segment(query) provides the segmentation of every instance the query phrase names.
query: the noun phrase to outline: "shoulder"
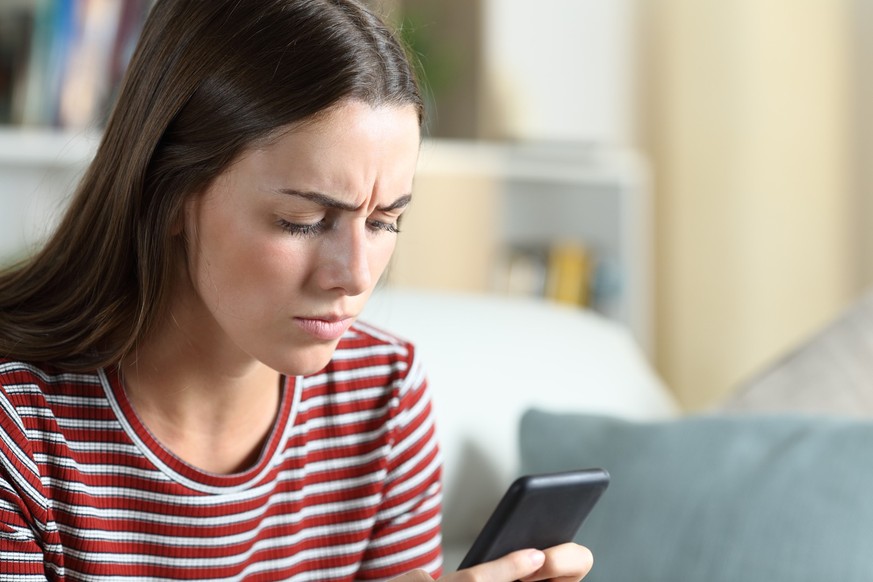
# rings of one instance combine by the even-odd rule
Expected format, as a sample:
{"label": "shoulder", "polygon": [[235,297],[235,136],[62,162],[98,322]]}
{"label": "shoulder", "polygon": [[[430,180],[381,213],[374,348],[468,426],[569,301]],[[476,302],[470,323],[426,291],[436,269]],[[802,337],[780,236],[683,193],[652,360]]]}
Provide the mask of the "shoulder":
{"label": "shoulder", "polygon": [[312,380],[320,379],[334,383],[350,384],[358,387],[379,385],[402,390],[407,382],[419,376],[418,370],[419,366],[414,345],[409,341],[383,329],[364,322],[356,322],[343,337],[339,343],[328,366]]}
{"label": "shoulder", "polygon": [[334,359],[342,359],[350,357],[357,358],[382,358],[406,360],[411,362],[415,355],[415,348],[412,342],[384,329],[358,320],[343,337],[337,347]]}
{"label": "shoulder", "polygon": [[65,395],[80,395],[91,390],[102,390],[100,378],[96,371],[92,373],[73,373],[60,370],[50,365],[33,363],[0,358],[0,395],[6,401],[15,406],[30,406],[42,404],[53,397],[61,397]]}
{"label": "shoulder", "polygon": [[33,379],[47,378],[53,372],[50,367],[17,360],[0,357],[0,380],[15,380],[24,378]]}
{"label": "shoulder", "polygon": [[0,358],[0,393],[6,398],[12,399],[17,395],[43,393],[47,387],[53,383],[57,372],[46,367],[20,361]]}
{"label": "shoulder", "polygon": [[100,379],[97,371],[80,373],[65,371],[49,364],[34,363],[4,358],[0,357],[0,383],[7,382],[11,383],[18,382],[32,382],[48,386],[60,386],[74,384],[100,384]]}

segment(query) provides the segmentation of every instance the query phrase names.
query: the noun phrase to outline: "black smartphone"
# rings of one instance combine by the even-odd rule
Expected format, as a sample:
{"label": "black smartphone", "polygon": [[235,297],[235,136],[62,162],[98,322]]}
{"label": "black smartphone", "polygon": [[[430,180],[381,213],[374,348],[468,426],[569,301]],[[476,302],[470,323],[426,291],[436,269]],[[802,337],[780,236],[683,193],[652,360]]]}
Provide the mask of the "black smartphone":
{"label": "black smartphone", "polygon": [[609,473],[603,469],[594,468],[547,474],[523,476],[514,481],[498,504],[458,568],[462,569],[499,558],[513,551],[528,548],[544,549],[573,540],[587,516],[609,484]]}

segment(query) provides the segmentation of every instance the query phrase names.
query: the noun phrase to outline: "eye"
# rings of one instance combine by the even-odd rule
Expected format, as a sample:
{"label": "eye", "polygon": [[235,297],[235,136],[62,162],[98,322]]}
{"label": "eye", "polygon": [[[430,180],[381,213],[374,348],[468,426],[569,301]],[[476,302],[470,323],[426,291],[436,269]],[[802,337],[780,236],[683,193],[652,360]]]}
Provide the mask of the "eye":
{"label": "eye", "polygon": [[387,232],[396,234],[400,232],[398,223],[391,223],[382,221],[374,220],[370,220],[367,224],[371,231],[376,232]]}
{"label": "eye", "polygon": [[277,225],[284,231],[292,235],[302,237],[313,237],[322,233],[325,229],[327,224],[325,220],[323,219],[316,223],[308,224],[303,224],[293,223],[283,219],[277,220]]}

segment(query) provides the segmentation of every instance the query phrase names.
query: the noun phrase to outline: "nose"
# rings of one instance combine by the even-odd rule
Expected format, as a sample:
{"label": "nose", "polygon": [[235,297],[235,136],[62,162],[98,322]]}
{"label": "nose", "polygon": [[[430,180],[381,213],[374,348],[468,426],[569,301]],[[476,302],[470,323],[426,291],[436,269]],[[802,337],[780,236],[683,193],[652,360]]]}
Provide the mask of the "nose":
{"label": "nose", "polygon": [[317,283],[322,290],[340,290],[351,296],[361,295],[372,286],[372,278],[368,253],[369,249],[366,230],[366,226],[360,227],[349,227],[336,230],[326,243],[319,259],[319,264],[317,268]]}

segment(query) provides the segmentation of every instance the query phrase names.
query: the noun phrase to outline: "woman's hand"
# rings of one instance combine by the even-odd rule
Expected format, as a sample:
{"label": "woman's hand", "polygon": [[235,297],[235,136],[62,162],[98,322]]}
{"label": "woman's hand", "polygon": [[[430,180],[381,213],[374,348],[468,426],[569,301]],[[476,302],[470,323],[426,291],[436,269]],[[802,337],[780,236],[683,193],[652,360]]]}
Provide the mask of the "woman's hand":
{"label": "woman's hand", "polygon": [[[528,582],[543,580],[554,580],[564,582],[575,582],[582,579],[590,570],[593,564],[592,554],[587,548],[573,543],[567,543],[544,550],[522,550],[511,553],[499,559],[440,577],[440,582],[513,582],[517,580]],[[432,582],[432,578],[422,571],[414,571],[393,579],[391,582]]]}

